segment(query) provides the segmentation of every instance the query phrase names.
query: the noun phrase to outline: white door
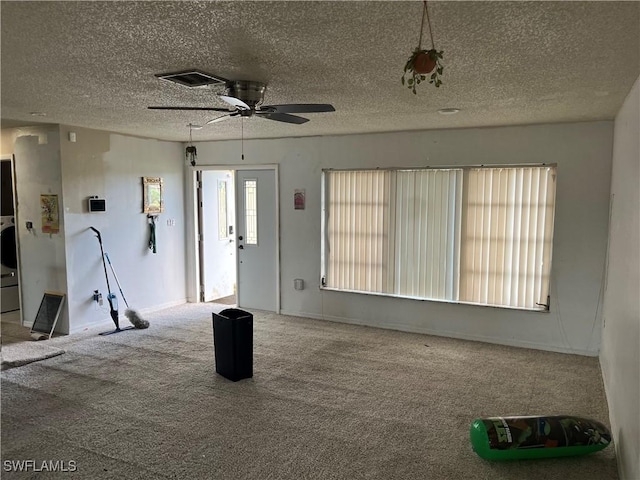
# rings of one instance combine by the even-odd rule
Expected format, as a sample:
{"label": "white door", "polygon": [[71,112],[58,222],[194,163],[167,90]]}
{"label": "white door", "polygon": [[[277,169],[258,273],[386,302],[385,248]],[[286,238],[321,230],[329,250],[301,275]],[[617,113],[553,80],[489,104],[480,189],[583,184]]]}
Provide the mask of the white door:
{"label": "white door", "polygon": [[278,230],[276,210],[276,181],[275,170],[237,170],[236,175],[236,184],[238,229],[237,233],[238,263],[238,294],[237,301],[239,307],[248,309],[252,308],[269,311],[277,311],[278,303],[277,234]]}
{"label": "white door", "polygon": [[202,300],[208,302],[235,294],[236,278],[236,256],[234,224],[235,214],[234,203],[235,199],[234,192],[233,171],[218,171],[204,170],[201,176],[201,269]]}

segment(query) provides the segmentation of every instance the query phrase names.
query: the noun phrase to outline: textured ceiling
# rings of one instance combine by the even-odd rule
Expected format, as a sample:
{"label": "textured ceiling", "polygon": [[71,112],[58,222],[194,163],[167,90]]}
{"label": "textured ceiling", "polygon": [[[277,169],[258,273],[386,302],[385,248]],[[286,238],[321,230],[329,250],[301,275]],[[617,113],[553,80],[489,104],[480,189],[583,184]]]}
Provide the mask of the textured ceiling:
{"label": "textured ceiling", "polygon": [[[421,84],[416,95],[399,83],[407,57],[418,43],[423,2],[376,1],[288,2],[211,1],[207,2],[54,2],[1,1],[1,114],[4,127],[46,121],[168,140],[188,140],[188,123],[202,124],[216,116],[215,112],[150,111],[149,105],[226,106],[215,94],[224,92],[221,87],[190,88],[157,79],[154,74],[195,68],[233,80],[256,80],[268,83],[264,104],[303,103],[333,103],[336,113],[303,114],[312,121],[302,125],[291,125],[259,118],[231,119],[193,132],[193,140],[239,139],[244,122],[244,138],[263,138],[613,119],[640,71],[640,2],[626,2],[428,2],[436,48],[444,50],[443,86]],[[457,115],[441,116],[436,110],[450,106],[462,109]],[[47,117],[31,117],[30,112],[45,112]],[[431,46],[427,33],[423,45]]]}

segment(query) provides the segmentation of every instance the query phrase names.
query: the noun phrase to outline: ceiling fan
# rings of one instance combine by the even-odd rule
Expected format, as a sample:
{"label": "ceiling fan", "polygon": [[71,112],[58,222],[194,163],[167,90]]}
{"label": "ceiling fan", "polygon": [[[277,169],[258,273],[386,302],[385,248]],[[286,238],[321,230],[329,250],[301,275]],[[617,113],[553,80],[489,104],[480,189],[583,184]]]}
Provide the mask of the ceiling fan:
{"label": "ceiling fan", "polygon": [[315,113],[332,112],[336,110],[331,104],[300,104],[262,105],[266,88],[266,84],[260,82],[243,80],[233,81],[223,80],[210,76],[211,81],[199,79],[197,84],[191,83],[194,75],[202,72],[179,72],[182,76],[186,73],[192,75],[184,77],[180,80],[175,80],[176,74],[158,75],[158,77],[188,86],[199,86],[224,82],[226,87],[226,95],[218,94],[219,98],[230,105],[226,108],[210,107],[160,106],[150,106],[149,109],[158,110],[190,110],[226,112],[226,114],[210,120],[207,124],[216,123],[234,117],[250,117],[255,116],[281,122],[296,124],[306,123],[310,120],[292,113]]}

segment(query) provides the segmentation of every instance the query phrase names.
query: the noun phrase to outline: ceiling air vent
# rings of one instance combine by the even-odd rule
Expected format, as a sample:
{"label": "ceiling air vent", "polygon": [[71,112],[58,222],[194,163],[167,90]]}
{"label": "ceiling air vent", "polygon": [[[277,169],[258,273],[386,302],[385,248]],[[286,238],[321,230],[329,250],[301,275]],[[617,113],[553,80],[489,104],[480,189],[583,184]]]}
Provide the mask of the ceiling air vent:
{"label": "ceiling air vent", "polygon": [[197,87],[207,85],[222,85],[226,84],[227,80],[223,78],[214,76],[197,70],[184,71],[161,74],[155,74],[158,78],[177,83],[189,87]]}

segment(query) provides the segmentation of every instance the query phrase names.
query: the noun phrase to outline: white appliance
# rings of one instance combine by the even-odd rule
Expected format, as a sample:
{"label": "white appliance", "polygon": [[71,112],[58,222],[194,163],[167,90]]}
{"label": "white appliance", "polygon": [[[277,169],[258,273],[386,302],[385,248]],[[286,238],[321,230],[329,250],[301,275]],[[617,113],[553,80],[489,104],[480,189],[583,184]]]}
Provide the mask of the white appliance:
{"label": "white appliance", "polygon": [[17,260],[16,235],[14,216],[0,216],[0,255],[1,273],[0,277],[1,283],[1,292],[0,305],[2,313],[8,312],[20,309],[18,283]]}

